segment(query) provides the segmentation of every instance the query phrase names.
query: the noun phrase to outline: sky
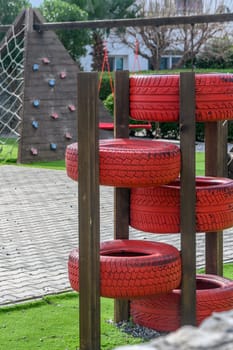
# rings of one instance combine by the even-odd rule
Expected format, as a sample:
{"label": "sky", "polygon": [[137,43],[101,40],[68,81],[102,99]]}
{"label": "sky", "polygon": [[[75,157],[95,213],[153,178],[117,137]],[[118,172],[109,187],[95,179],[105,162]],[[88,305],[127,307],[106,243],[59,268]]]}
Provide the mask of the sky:
{"label": "sky", "polygon": [[42,4],[43,0],[30,0],[30,2],[32,5],[32,7],[38,7]]}

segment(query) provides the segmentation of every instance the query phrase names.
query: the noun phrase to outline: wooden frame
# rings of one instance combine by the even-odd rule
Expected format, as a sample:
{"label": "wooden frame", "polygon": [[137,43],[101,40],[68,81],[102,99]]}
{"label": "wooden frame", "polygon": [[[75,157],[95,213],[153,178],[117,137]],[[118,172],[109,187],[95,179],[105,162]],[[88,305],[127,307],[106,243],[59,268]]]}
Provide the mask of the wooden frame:
{"label": "wooden frame", "polygon": [[182,325],[188,324],[195,325],[196,321],[196,234],[195,211],[196,198],[195,179],[195,132],[196,128],[195,111],[195,74],[192,72],[180,73],[180,134],[181,164],[181,176],[180,183],[181,187],[180,192],[180,215],[181,237],[182,271],[182,284],[181,307],[181,321]]}
{"label": "wooden frame", "polygon": [[98,77],[97,73],[78,73],[77,85],[78,97],[78,138],[79,142],[78,149],[79,162],[78,166],[79,180],[78,190],[79,212],[79,257],[80,265],[79,269],[80,281],[79,303],[80,331],[80,350],[95,350],[100,349],[100,272],[99,251],[100,239],[99,196],[99,159],[98,142],[99,138],[98,129],[98,115],[97,111],[98,93]]}
{"label": "wooden frame", "polygon": [[[129,138],[129,72],[125,71],[118,71],[115,75],[115,82],[114,105],[114,138]],[[129,239],[129,200],[130,190],[126,188],[114,188],[114,239]],[[122,320],[127,320],[129,317],[129,304],[127,300],[115,300],[114,309],[114,319],[116,323]]]}

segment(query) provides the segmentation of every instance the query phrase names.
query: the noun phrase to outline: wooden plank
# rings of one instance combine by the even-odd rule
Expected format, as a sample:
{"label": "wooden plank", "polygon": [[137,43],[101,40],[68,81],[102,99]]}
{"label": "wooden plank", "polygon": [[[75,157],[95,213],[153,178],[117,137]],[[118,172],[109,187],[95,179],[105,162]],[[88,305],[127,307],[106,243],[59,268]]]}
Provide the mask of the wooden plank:
{"label": "wooden plank", "polygon": [[[115,82],[114,105],[114,138],[129,138],[129,126],[128,128],[129,120],[129,72],[125,71],[118,71],[115,75]],[[129,239],[129,200],[130,190],[126,188],[115,188],[114,195],[114,239]],[[129,304],[127,300],[115,300],[114,315],[115,322],[119,322],[124,320],[128,320],[129,316]]]}
{"label": "wooden plank", "polygon": [[181,325],[196,325],[196,242],[195,207],[196,200],[195,179],[195,74],[192,72],[180,73],[180,145],[182,158],[181,169],[181,181],[180,200],[181,204],[180,213],[181,235],[182,269],[182,284],[181,307]]}
{"label": "wooden plank", "polygon": [[99,250],[100,241],[99,196],[99,173],[98,120],[97,110],[98,92],[98,73],[78,73],[78,120],[79,160],[78,168],[79,176],[78,196],[79,200],[79,231],[80,283],[80,290],[79,294],[80,306],[79,318],[80,316],[80,350],[100,350],[100,273]]}
{"label": "wooden plank", "polygon": [[75,22],[42,23],[44,24],[36,23],[34,25],[34,29],[38,31],[43,31],[63,29],[93,28],[111,28],[143,26],[162,26],[166,25],[174,26],[172,25],[191,24],[199,23],[230,22],[233,20],[233,13],[226,13],[224,14],[198,15],[188,16],[165,17],[157,18],[118,19],[110,20],[102,20]]}
{"label": "wooden plank", "polygon": [[[212,176],[227,177],[227,122],[210,122],[205,124],[205,172],[206,176]],[[217,231],[215,232],[210,232],[206,233],[206,243],[205,247],[206,263],[206,273],[212,274],[223,275],[223,231]]]}

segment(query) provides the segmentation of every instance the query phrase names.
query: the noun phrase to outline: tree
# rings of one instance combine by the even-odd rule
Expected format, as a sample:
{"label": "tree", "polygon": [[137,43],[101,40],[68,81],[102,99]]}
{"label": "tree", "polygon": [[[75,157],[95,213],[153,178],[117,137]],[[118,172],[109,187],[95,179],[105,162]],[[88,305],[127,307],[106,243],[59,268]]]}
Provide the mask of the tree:
{"label": "tree", "polygon": [[[178,53],[182,56],[176,66],[183,66],[190,62],[194,61],[194,59],[209,40],[218,35],[223,35],[226,30],[226,24],[208,23],[203,24],[189,25],[184,25],[177,27],[170,27],[166,26],[156,27],[145,26],[147,27],[128,28],[122,40],[134,49],[136,39],[140,41],[139,50],[139,54],[150,61],[153,69],[159,69],[162,55],[170,53]],[[195,1],[189,0],[141,0],[141,8],[137,15],[140,17],[167,17],[181,15],[190,15],[206,13],[221,13],[229,11],[228,5],[229,1],[221,0],[216,1],[206,0],[204,4],[202,0]]]}
{"label": "tree", "polygon": [[29,0],[14,0],[12,1],[0,0],[0,10],[1,8],[0,17],[0,24],[4,25],[11,24],[12,24],[19,13],[24,9],[31,6]]}
{"label": "tree", "polygon": [[[121,18],[130,18],[134,17],[139,8],[137,4],[136,6],[135,0],[66,0],[68,3],[77,5],[88,13],[88,20],[114,19]],[[101,70],[103,58],[104,38],[110,32],[102,29],[96,29],[92,34],[92,51],[93,61],[92,68],[99,71]]]}
{"label": "tree", "polygon": [[[138,52],[139,55],[147,59],[151,62],[153,69],[159,69],[160,65],[161,57],[171,46],[175,31],[174,27],[170,27],[164,26],[162,27],[145,26],[141,27],[135,27],[127,28],[126,32],[123,37],[123,42],[129,45],[133,49],[135,49],[135,44],[137,39],[139,41]],[[141,7],[136,15],[139,17],[167,17],[175,15],[175,8],[172,0],[159,1],[151,1],[141,0]]]}
{"label": "tree", "polygon": [[207,43],[203,49],[199,54],[196,59],[195,65],[199,68],[215,68],[219,69],[224,68],[232,68],[233,62],[233,43],[228,36],[223,37],[219,38],[214,38]]}
{"label": "tree", "polygon": [[[179,45],[182,47],[182,56],[178,63],[177,62],[177,67],[183,66],[188,63],[195,64],[195,59],[208,42],[215,38],[226,36],[227,31],[226,24],[222,23],[221,24],[215,23],[204,23],[202,24],[196,24],[192,26],[188,25],[184,25],[180,27],[179,35],[177,43]],[[181,9],[183,15],[189,15],[205,13],[207,14],[214,13],[222,13],[229,12],[228,1],[222,0],[217,0],[213,1],[207,0],[204,4],[202,0],[199,3],[199,7],[194,9],[189,7],[190,0],[181,0],[183,3],[183,9]]]}
{"label": "tree", "polygon": [[[40,9],[43,15],[48,22],[54,22],[77,21],[82,21],[88,19],[88,14],[82,9],[76,5],[60,0],[45,0]],[[88,30],[58,30],[57,34],[59,38],[67,50],[73,58],[77,61],[79,60],[80,56],[84,55],[86,52],[85,46],[90,42],[90,36]]]}
{"label": "tree", "polygon": [[[17,16],[22,10],[28,7],[30,7],[30,3],[29,0],[16,0],[12,1],[0,0],[0,10],[1,8],[0,17],[0,23],[1,25],[5,25],[12,24]],[[4,33],[0,33],[0,40],[3,38],[5,34]]]}

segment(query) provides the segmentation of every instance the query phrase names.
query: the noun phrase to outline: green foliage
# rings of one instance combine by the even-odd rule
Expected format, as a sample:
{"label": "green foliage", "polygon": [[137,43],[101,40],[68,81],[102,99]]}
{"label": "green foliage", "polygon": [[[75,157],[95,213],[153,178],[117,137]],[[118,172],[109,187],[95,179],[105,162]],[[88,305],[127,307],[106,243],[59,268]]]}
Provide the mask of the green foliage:
{"label": "green foliage", "polygon": [[200,54],[196,57],[195,62],[195,66],[198,68],[208,68],[217,69],[232,68],[233,64],[233,44],[229,37],[225,36],[224,37],[212,39],[209,43],[207,43],[205,47]]}
{"label": "green foliage", "polygon": [[138,7],[135,3],[135,0],[88,0],[90,1],[84,0],[65,0],[66,2],[77,5],[88,13],[88,20],[99,19],[111,19],[131,17],[135,17],[135,14]]}
{"label": "green foliage", "polygon": [[[110,82],[110,78],[108,72],[104,72],[102,76],[102,80],[100,89],[99,93],[99,97],[102,101],[106,100],[108,96],[112,93],[111,88]],[[114,82],[114,75],[115,74],[111,73],[112,79]]]}
{"label": "green foliage", "polygon": [[205,123],[203,123],[197,122],[196,125],[196,140],[202,142],[204,142],[205,134]]}
{"label": "green foliage", "polygon": [[109,94],[107,98],[103,101],[104,105],[111,114],[113,117],[114,113],[114,97],[112,93],[110,94]]}
{"label": "green foliage", "polygon": [[233,141],[233,125],[232,121],[228,121],[228,141],[231,142]]}
{"label": "green foliage", "polygon": [[30,7],[30,1],[28,0],[14,0],[8,1],[4,0],[0,0],[0,10],[1,8],[0,17],[0,24],[6,25],[8,24],[12,24],[17,16],[18,15],[19,15],[22,10],[28,7]]}
{"label": "green foliage", "polygon": [[177,139],[179,135],[179,124],[174,122],[175,123],[171,122],[167,123],[159,123],[159,125],[161,136],[162,138],[171,139]]}
{"label": "green foliage", "polygon": [[[1,25],[5,25],[12,24],[16,18],[24,8],[30,7],[30,3],[29,0],[16,0],[10,1],[4,0],[0,0],[0,23]],[[5,33],[0,33],[0,41],[4,37]]]}
{"label": "green foliage", "polygon": [[[55,22],[78,21],[83,21],[88,19],[88,14],[78,6],[74,4],[70,4],[66,1],[58,0],[45,0],[40,8],[41,12],[48,22]],[[80,57],[86,53],[85,45],[90,44],[90,34],[88,30],[82,29],[84,30],[58,30],[57,34],[59,38],[67,50],[73,58],[77,61]]]}

